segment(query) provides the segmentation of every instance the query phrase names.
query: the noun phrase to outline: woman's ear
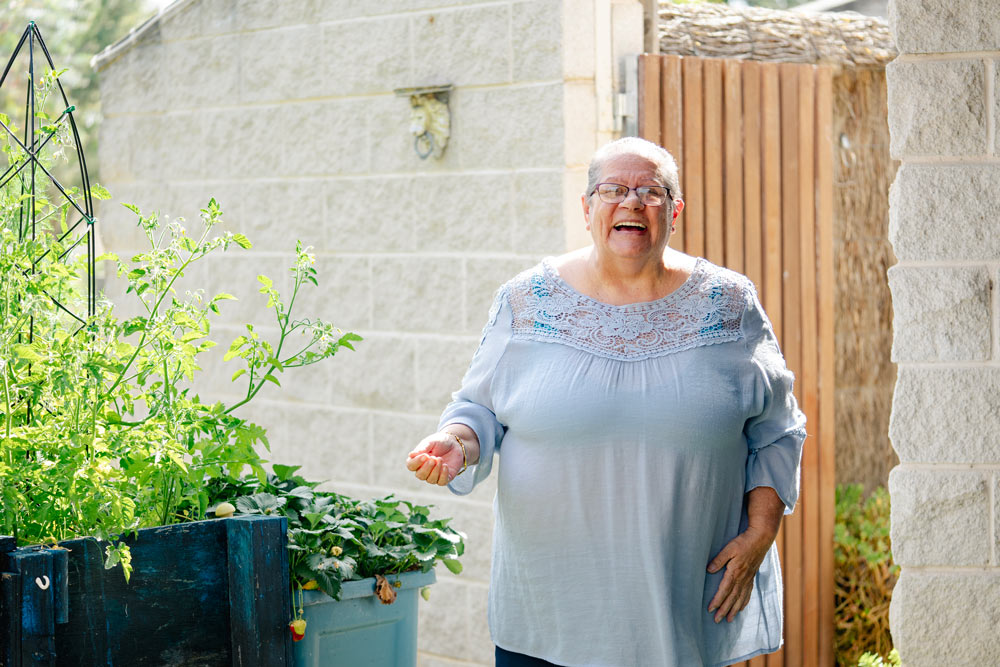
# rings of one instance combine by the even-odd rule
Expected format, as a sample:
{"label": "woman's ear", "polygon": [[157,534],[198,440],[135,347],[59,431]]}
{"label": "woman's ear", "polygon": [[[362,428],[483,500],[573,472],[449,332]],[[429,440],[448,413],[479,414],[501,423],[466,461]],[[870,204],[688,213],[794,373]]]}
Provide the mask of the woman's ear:
{"label": "woman's ear", "polygon": [[590,210],[589,198],[585,195],[581,195],[581,201],[587,230],[590,226],[590,222],[589,218]]}
{"label": "woman's ear", "polygon": [[672,216],[674,220],[680,214],[684,207],[684,201],[679,198],[674,200],[673,214]]}

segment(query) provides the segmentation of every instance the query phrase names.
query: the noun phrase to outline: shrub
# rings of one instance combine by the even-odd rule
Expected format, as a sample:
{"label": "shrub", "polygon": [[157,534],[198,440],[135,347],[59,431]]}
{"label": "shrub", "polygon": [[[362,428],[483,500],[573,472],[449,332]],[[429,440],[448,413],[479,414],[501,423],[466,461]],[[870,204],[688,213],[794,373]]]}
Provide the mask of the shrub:
{"label": "shrub", "polygon": [[835,649],[837,665],[854,667],[865,652],[873,651],[876,655],[865,656],[871,664],[881,664],[881,656],[888,656],[892,648],[888,615],[892,589],[898,576],[898,567],[892,561],[889,532],[890,509],[889,496],[886,488],[878,487],[866,498],[861,484],[839,486],[836,491],[835,562]]}

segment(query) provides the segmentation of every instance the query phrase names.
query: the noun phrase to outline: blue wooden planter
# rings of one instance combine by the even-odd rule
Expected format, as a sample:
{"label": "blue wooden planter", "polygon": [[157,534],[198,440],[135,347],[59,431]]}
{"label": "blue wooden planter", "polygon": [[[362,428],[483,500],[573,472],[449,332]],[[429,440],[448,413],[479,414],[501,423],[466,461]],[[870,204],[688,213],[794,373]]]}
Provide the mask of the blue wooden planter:
{"label": "blue wooden planter", "polygon": [[419,589],[437,581],[433,570],[427,573],[411,572],[386,577],[390,582],[399,581],[396,601],[388,606],[383,604],[374,596],[375,578],[343,583],[341,600],[336,601],[321,592],[309,591],[304,592],[303,616],[307,623],[305,638],[294,645],[294,667],[326,667],[337,665],[356,667],[412,667],[416,665],[417,651],[417,610]]}
{"label": "blue wooden planter", "polygon": [[126,583],[120,568],[104,570],[104,544],[90,538],[61,542],[62,550],[33,547],[15,548],[12,538],[0,537],[0,667],[27,667],[64,665],[125,667],[162,666],[254,666],[281,667],[291,663],[290,606],[286,521],[283,517],[245,517],[180,524],[141,530],[129,540],[134,568],[130,583]]}

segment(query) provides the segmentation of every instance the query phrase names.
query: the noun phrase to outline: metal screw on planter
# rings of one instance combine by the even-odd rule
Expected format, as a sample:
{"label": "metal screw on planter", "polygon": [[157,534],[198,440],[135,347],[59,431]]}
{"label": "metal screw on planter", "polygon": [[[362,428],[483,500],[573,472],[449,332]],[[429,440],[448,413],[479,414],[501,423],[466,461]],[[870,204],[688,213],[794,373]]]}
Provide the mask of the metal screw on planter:
{"label": "metal screw on planter", "polygon": [[[51,256],[49,251],[37,258],[29,272],[44,272],[48,264],[56,262],[70,263],[81,247],[85,247],[86,257],[84,267],[86,286],[85,314],[72,304],[62,302],[55,295],[47,294],[52,303],[79,324],[76,333],[87,327],[87,320],[96,312],[95,223],[92,190],[74,113],[75,109],[69,102],[52,59],[38,28],[32,20],[27,26],[0,76],[0,101],[24,98],[22,133],[20,137],[16,131],[17,125],[10,120],[17,114],[0,113],[0,131],[9,137],[13,147],[22,152],[9,154],[10,166],[0,176],[0,190],[13,179],[19,179],[21,199],[18,221],[18,241],[34,240],[45,220],[38,220],[39,201],[43,199],[50,203],[67,201],[73,214],[60,224],[58,242],[65,249],[57,256]],[[58,179],[42,161],[45,151],[63,150],[54,139],[68,128],[71,134],[80,180],[70,186],[70,173]],[[27,58],[28,81],[9,76],[19,56]],[[41,100],[38,96],[37,85],[50,86]],[[52,105],[47,92],[58,89],[58,97]],[[36,53],[39,49],[45,59],[36,64]],[[32,320],[28,336],[33,336],[35,324]],[[43,72],[46,62],[49,69]]]}

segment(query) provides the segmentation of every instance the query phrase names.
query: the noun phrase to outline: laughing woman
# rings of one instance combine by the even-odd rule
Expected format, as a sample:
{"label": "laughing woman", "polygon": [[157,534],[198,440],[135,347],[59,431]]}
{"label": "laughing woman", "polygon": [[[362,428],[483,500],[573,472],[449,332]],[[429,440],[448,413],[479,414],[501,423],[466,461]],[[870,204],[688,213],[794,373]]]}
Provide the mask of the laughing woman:
{"label": "laughing woman", "polygon": [[796,503],[805,420],[792,395],[792,379],[751,282],[743,276],[667,247],[682,206],[675,160],[659,145],[628,137],[603,146],[592,159],[582,204],[593,245],[543,262],[501,286],[468,373],[441,418],[439,429],[408,454],[407,466],[419,479],[466,494],[490,474],[495,456],[499,457],[489,614],[498,665],[726,665],[779,649],[782,639],[782,586],[775,541],[781,519]]}

